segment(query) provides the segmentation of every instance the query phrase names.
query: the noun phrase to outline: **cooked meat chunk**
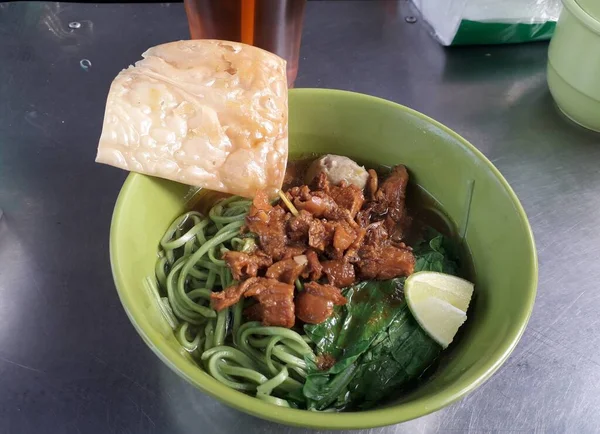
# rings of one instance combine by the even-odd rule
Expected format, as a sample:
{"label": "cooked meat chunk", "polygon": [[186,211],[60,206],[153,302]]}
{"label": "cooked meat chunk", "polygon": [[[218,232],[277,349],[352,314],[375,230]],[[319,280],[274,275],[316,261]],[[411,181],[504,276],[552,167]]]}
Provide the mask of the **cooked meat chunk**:
{"label": "cooked meat chunk", "polygon": [[293,202],[297,199],[303,201],[308,201],[311,196],[311,192],[309,186],[303,185],[304,186],[299,186],[289,189],[286,193],[288,199]]}
{"label": "cooked meat chunk", "polygon": [[364,228],[368,227],[371,222],[373,211],[373,202],[371,202],[366,205],[366,207],[361,210],[357,213],[356,220],[357,224],[363,228]]}
{"label": "cooked meat chunk", "polygon": [[402,165],[398,165],[393,168],[392,172],[378,188],[378,180],[377,175],[374,171],[370,171],[366,191],[369,200],[357,214],[356,221],[361,227],[366,227],[373,222],[383,221],[390,237],[399,241],[402,237],[402,233],[409,221],[405,211],[405,201],[406,189],[409,177],[406,167]]}
{"label": "cooked meat chunk", "polygon": [[259,210],[267,213],[272,210],[273,207],[270,205],[268,194],[264,191],[258,191],[253,200],[252,208],[250,210],[250,214],[256,214]]}
{"label": "cooked meat chunk", "polygon": [[332,314],[334,305],[342,305],[346,303],[346,299],[342,295],[339,289],[330,285],[322,285],[315,282],[310,282],[305,284],[304,291],[298,293],[296,300],[296,311],[297,317],[305,323],[316,324],[323,322]]}
{"label": "cooked meat chunk", "polygon": [[314,219],[310,224],[308,235],[308,245],[320,251],[324,251],[332,242],[334,236],[335,226],[327,221],[323,221],[318,219]]}
{"label": "cooked meat chunk", "polygon": [[309,197],[302,196],[294,198],[294,204],[298,210],[305,210],[310,213],[315,217],[320,218],[325,218],[334,220],[339,219],[342,214],[340,212],[339,207],[332,197],[321,191],[310,192]]}
{"label": "cooked meat chunk", "polygon": [[363,279],[374,279],[383,280],[401,276],[406,276],[412,273],[414,268],[415,260],[411,250],[407,248],[403,243],[395,246],[390,244],[388,232],[383,221],[379,221],[369,225],[366,229],[366,233],[363,245],[359,248],[358,255],[360,259],[356,264],[359,276]]}
{"label": "cooked meat chunk", "polygon": [[375,195],[375,199],[381,202],[385,201],[390,207],[403,210],[404,206],[406,189],[409,178],[408,172],[405,166],[401,165],[393,167],[391,174],[386,178],[377,191]]}
{"label": "cooked meat chunk", "polygon": [[388,236],[387,230],[382,221],[381,221],[370,224],[366,229],[366,233],[364,243],[367,245],[379,246],[387,242]]}
{"label": "cooked meat chunk", "polygon": [[339,207],[343,208],[349,211],[350,216],[353,220],[363,205],[365,200],[362,190],[352,184],[348,185],[343,182],[338,186],[332,186],[329,193]]}
{"label": "cooked meat chunk", "polygon": [[228,251],[223,256],[223,258],[230,269],[235,280],[244,280],[250,277],[256,277],[260,269],[270,267],[273,262],[271,256],[268,255],[261,251],[257,251],[252,254],[234,251]]}
{"label": "cooked meat chunk", "polygon": [[365,191],[366,189],[366,195],[367,199],[371,201],[375,199],[375,195],[378,189],[378,176],[374,169],[368,169],[368,177],[366,186]]}
{"label": "cooked meat chunk", "polygon": [[353,265],[344,259],[325,261],[321,264],[324,272],[327,277],[329,284],[339,288],[343,288],[352,285],[355,281],[355,270]]}
{"label": "cooked meat chunk", "polygon": [[368,227],[371,223],[379,222],[385,220],[388,215],[389,208],[387,202],[370,201],[366,203],[361,210],[357,213],[356,220],[358,225],[364,228]]}
{"label": "cooked meat chunk", "polygon": [[411,249],[385,244],[383,245],[365,245],[359,251],[360,261],[357,263],[358,273],[361,279],[366,279],[386,280],[402,276],[407,276],[413,273],[415,264],[415,259]]}
{"label": "cooked meat chunk", "polygon": [[288,259],[301,255],[306,251],[306,247],[304,245],[298,244],[300,245],[290,245],[286,246],[283,250],[280,258],[278,259]]}
{"label": "cooked meat chunk", "polygon": [[329,242],[325,228],[321,220],[315,219],[310,224],[308,235],[309,237],[308,245],[318,250],[323,251]]}
{"label": "cooked meat chunk", "polygon": [[306,252],[307,262],[307,266],[302,276],[303,278],[307,278],[314,281],[318,281],[322,276],[323,268],[318,258],[317,253],[313,250],[309,250]]}
{"label": "cooked meat chunk", "polygon": [[326,173],[324,172],[320,172],[315,179],[316,187],[317,190],[321,190],[329,194],[331,185]]}
{"label": "cooked meat chunk", "polygon": [[308,235],[310,224],[314,219],[311,213],[305,210],[301,210],[298,216],[292,216],[287,222],[287,231],[289,240],[293,242],[302,242],[306,243],[308,240]]}
{"label": "cooked meat chunk", "polygon": [[294,258],[286,259],[275,263],[269,267],[266,273],[266,277],[277,280],[284,283],[293,284],[297,278],[301,275],[307,266],[308,262],[306,256],[302,255]]}
{"label": "cooked meat chunk", "polygon": [[320,284],[316,282],[307,282],[304,287],[304,292],[330,300],[335,305],[344,305],[347,300],[341,293],[340,289],[331,285],[325,284]]}
{"label": "cooked meat chunk", "polygon": [[357,236],[356,232],[345,222],[340,222],[335,225],[335,229],[333,239],[333,246],[336,251],[342,253],[346,250],[352,245],[355,240]]}
{"label": "cooked meat chunk", "polygon": [[236,285],[233,285],[219,292],[213,292],[211,295],[211,303],[214,310],[219,311],[238,303],[245,293],[254,283],[259,281],[261,278],[254,277],[246,280]]}
{"label": "cooked meat chunk", "polygon": [[277,326],[289,328],[294,327],[295,321],[294,286],[270,279],[263,279],[260,283],[252,286],[245,294],[246,297],[252,296],[256,299],[258,303],[247,308],[244,311],[245,316],[251,320],[261,321],[262,325],[267,326]]}
{"label": "cooked meat chunk", "polygon": [[399,165],[394,167],[391,173],[380,186],[375,195],[375,200],[386,207],[385,224],[389,234],[395,238],[401,238],[401,226],[404,222],[405,214],[405,202],[406,188],[408,183],[409,177],[406,167],[402,165]]}
{"label": "cooked meat chunk", "polygon": [[354,263],[359,260],[358,251],[362,245],[366,234],[366,229],[360,227],[355,230],[356,238],[347,250],[344,255],[344,259],[349,262]]}
{"label": "cooked meat chunk", "polygon": [[278,326],[292,328],[295,322],[294,289],[293,285],[286,284],[273,279],[256,277],[252,277],[239,284],[229,287],[222,291],[211,295],[212,306],[215,310],[220,311],[239,302],[242,296],[247,297],[254,297],[258,303],[244,310],[246,316],[253,320],[261,321],[264,326]]}
{"label": "cooked meat chunk", "polygon": [[286,213],[284,209],[279,206],[274,207],[269,204],[266,192],[260,191],[255,197],[252,205],[246,218],[246,229],[257,234],[259,238],[261,249],[275,260],[280,259],[284,252],[285,247],[287,243],[287,238],[285,228],[285,221]]}
{"label": "cooked meat chunk", "polygon": [[[307,185],[290,189],[286,194],[288,198],[294,205],[300,211],[304,210],[316,218],[324,218],[330,220],[343,220],[354,221],[349,209],[339,205],[334,198],[329,195],[330,188],[327,179],[320,176],[318,185],[316,190],[311,191]],[[364,198],[361,191],[357,190],[360,194],[356,199],[356,191],[354,186],[346,187],[349,192],[354,192],[352,198],[349,193],[340,193],[340,198],[350,209],[357,206],[360,201],[360,197]]]}

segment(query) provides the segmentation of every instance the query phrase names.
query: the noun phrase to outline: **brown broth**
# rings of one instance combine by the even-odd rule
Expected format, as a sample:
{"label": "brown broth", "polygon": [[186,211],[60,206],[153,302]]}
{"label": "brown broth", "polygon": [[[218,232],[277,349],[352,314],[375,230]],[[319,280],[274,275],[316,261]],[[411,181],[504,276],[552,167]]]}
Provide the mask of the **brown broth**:
{"label": "brown broth", "polygon": [[406,237],[406,241],[408,245],[413,244],[422,238],[423,229],[427,227],[431,227],[451,239],[458,249],[459,271],[459,276],[474,282],[474,269],[472,257],[469,249],[465,242],[461,239],[456,225],[448,215],[443,210],[440,203],[428,192],[418,184],[409,182],[407,190],[407,205],[408,213],[413,219],[413,223],[409,232]]}
{"label": "brown broth", "polygon": [[283,192],[293,187],[305,184],[305,175],[310,165],[319,156],[315,154],[305,154],[297,156],[297,158],[288,160],[282,188]]}

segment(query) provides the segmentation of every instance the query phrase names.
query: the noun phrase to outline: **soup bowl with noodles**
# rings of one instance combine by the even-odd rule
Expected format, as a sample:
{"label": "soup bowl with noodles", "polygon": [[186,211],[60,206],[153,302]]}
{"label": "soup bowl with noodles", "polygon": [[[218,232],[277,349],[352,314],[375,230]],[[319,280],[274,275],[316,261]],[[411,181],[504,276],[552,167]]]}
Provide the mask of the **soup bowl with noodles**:
{"label": "soup bowl with noodles", "polygon": [[172,314],[156,291],[155,269],[161,240],[167,228],[189,205],[189,186],[134,173],[127,178],[115,206],[110,235],[110,258],[115,282],[120,299],[131,321],[148,346],[174,371],[205,393],[233,407],[258,417],[286,424],[322,429],[359,429],[399,423],[430,413],[462,398],[486,381],[509,356],[523,333],[533,307],[537,282],[537,260],[533,237],[524,211],[512,189],[498,171],[477,149],[451,130],[418,112],[391,102],[360,94],[333,90],[295,89],[289,95],[289,147],[291,161],[310,155],[334,154],[346,156],[372,169],[403,164],[409,169],[412,183],[455,229],[470,264],[469,277],[476,289],[467,313],[469,318],[452,344],[441,356],[432,371],[415,387],[368,410],[337,412],[310,412],[300,409],[273,406],[273,402],[263,400],[234,389],[209,375],[180,343],[173,329]]}

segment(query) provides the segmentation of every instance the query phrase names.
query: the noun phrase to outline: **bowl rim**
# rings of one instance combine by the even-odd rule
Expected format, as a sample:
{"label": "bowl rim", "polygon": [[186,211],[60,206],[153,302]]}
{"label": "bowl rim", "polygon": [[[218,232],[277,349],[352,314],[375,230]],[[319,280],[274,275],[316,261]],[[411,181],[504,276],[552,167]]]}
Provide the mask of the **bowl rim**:
{"label": "bowl rim", "polygon": [[600,17],[596,17],[592,15],[587,11],[575,0],[562,0],[563,6],[574,15],[579,21],[581,23],[594,33],[600,35]]}
{"label": "bowl rim", "polygon": [[538,262],[533,233],[523,207],[511,187],[495,166],[476,148],[465,139],[444,125],[413,109],[381,98],[359,93],[333,89],[318,89],[306,88],[289,90],[293,93],[306,96],[332,94],[336,97],[360,99],[368,103],[385,105],[394,110],[400,110],[432,124],[457,140],[494,174],[513,202],[528,235],[524,241],[531,257],[532,265],[525,302],[513,329],[507,338],[494,351],[488,362],[470,372],[468,376],[441,390],[435,396],[419,397],[414,400],[383,408],[357,412],[325,413],[278,407],[227,387],[190,363],[179,363],[172,362],[181,355],[163,340],[146,319],[140,305],[135,303],[131,293],[123,291],[125,270],[120,266],[119,253],[116,248],[121,226],[121,211],[133,185],[146,175],[131,173],[125,181],[117,199],[112,218],[110,232],[110,261],[116,289],[125,311],[137,331],[149,347],[165,364],[182,377],[205,393],[232,407],[257,417],[289,425],[319,429],[355,429],[372,428],[400,423],[432,413],[462,398],[484,383],[506,360],[514,349],[523,334],[531,314],[536,296],[538,275]]}

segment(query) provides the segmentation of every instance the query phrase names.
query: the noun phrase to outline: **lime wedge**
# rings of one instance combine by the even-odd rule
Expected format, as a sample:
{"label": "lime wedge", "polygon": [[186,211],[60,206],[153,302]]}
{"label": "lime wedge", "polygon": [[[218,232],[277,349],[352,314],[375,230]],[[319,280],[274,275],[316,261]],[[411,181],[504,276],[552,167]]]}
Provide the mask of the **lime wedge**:
{"label": "lime wedge", "polygon": [[461,325],[466,321],[466,313],[475,287],[471,282],[454,276],[441,273],[424,271],[412,274],[406,281],[404,289],[407,303],[414,317],[423,329],[444,348],[450,344]]}

